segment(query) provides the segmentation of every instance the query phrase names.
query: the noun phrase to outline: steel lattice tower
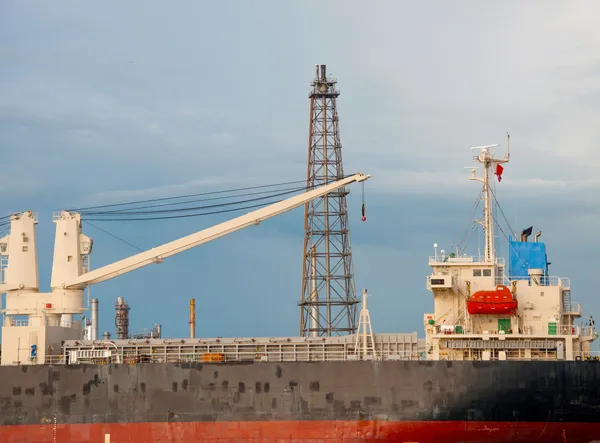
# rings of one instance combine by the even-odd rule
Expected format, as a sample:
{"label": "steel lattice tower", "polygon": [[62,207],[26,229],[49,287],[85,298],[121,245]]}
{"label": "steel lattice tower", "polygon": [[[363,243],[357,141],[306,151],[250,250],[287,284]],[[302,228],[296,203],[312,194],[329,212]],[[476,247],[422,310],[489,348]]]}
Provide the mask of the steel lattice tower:
{"label": "steel lattice tower", "polygon": [[[305,228],[300,328],[300,334],[304,336],[329,336],[356,332],[356,314],[357,302],[354,283],[352,257],[349,238],[346,197],[348,192],[344,187],[325,196],[308,203],[305,208]],[[337,80],[326,77],[326,65],[317,66],[310,96],[310,121],[307,190],[344,178],[342,163],[341,146],[339,134],[339,120],[335,101],[340,94],[336,87]]]}

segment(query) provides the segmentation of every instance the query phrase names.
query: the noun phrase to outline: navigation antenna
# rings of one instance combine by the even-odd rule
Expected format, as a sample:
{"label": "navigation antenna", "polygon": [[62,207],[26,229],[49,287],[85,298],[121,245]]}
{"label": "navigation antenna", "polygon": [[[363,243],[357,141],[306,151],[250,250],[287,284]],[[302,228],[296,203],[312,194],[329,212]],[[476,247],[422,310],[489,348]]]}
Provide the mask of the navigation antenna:
{"label": "navigation antenna", "polygon": [[[504,158],[494,158],[490,150],[499,144],[471,147],[470,150],[480,150],[481,152],[478,156],[474,156],[473,160],[483,165],[484,173],[483,178],[477,176],[475,167],[470,168],[472,173],[470,179],[483,183],[484,207],[484,219],[478,221],[483,227],[485,235],[484,256],[485,263],[492,263],[495,261],[494,228],[491,205],[492,200],[491,189],[491,179],[493,175],[497,175],[500,182],[503,169],[502,164],[508,162],[510,157],[510,137],[507,132],[507,152]],[[494,174],[490,174],[490,169],[493,165],[495,168]]]}
{"label": "navigation antenna", "polygon": [[[300,335],[314,337],[340,335],[344,333],[355,333],[356,329],[357,300],[354,286],[352,256],[349,237],[346,198],[348,191],[344,187],[312,201],[305,205],[305,230],[303,258],[302,294],[300,304]],[[315,65],[316,72],[309,95],[310,101],[310,123],[308,151],[307,189],[313,189],[344,177],[336,100],[340,93],[336,88],[337,80],[326,76],[326,65]]]}

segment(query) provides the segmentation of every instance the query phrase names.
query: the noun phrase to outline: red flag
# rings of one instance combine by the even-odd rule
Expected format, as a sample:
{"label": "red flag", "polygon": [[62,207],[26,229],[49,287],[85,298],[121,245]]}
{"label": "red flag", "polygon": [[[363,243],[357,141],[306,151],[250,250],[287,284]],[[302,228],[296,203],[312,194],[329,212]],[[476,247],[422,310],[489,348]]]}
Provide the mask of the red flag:
{"label": "red flag", "polygon": [[501,164],[497,164],[496,166],[496,170],[495,175],[499,176],[498,177],[498,181],[500,182],[501,180],[501,176],[504,168],[503,167]]}

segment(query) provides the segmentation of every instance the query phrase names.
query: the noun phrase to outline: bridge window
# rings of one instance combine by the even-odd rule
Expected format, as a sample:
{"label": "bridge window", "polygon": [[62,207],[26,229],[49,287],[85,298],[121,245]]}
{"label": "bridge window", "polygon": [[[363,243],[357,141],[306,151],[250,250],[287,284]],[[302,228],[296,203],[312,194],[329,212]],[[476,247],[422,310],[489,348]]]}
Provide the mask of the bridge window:
{"label": "bridge window", "polygon": [[491,277],[491,269],[483,269],[483,276],[487,277]]}
{"label": "bridge window", "polygon": [[480,269],[474,269],[473,272],[473,276],[476,277],[481,277],[482,273],[482,270]]}

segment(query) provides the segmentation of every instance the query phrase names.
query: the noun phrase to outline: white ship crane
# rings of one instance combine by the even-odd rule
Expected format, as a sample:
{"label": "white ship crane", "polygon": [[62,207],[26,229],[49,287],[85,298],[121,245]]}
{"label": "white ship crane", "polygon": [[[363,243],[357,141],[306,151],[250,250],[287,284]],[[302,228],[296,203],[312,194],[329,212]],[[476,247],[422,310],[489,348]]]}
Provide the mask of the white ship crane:
{"label": "white ship crane", "polygon": [[[32,211],[12,215],[10,221],[10,234],[0,239],[0,255],[8,258],[8,265],[4,270],[4,282],[0,286],[0,293],[6,293],[5,320],[2,329],[2,351],[1,364],[32,364],[44,361],[46,353],[59,350],[62,341],[80,339],[81,329],[73,320],[73,316],[84,312],[84,290],[87,286],[108,280],[148,265],[161,262],[166,258],[253,225],[291,210],[352,183],[366,181],[371,175],[358,173],[353,175],[251,212],[211,227],[91,271],[87,269],[86,263],[93,246],[93,240],[82,233],[80,213],[63,211],[55,218],[56,230],[50,292],[39,292],[39,284],[35,230],[37,219]],[[27,320],[15,321],[14,316],[27,316]],[[31,352],[33,345],[36,352]]]}

